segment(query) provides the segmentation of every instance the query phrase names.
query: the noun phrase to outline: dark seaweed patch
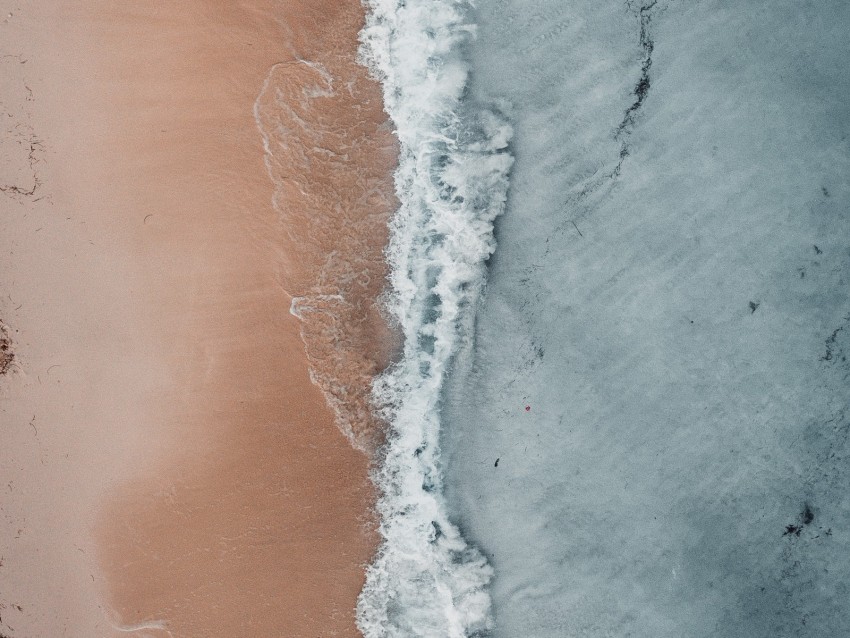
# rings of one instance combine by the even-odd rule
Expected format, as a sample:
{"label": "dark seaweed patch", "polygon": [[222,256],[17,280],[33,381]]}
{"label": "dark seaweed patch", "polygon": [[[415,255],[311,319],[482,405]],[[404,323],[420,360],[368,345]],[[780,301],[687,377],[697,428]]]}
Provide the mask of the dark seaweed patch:
{"label": "dark seaweed patch", "polygon": [[[634,101],[627,109],[615,135],[616,138],[622,138],[630,134],[635,125],[637,117],[649,93],[651,86],[651,78],[650,73],[653,61],[652,56],[655,44],[650,31],[652,16],[651,11],[657,4],[657,0],[642,5],[638,11],[640,22],[639,44],[643,52],[643,58],[641,62],[641,73],[633,91]],[[619,156],[619,161],[613,175],[619,175],[623,163],[630,153],[627,139],[623,139]],[[631,8],[631,1],[626,4]]]}
{"label": "dark seaweed patch", "polygon": [[793,536],[800,537],[803,529],[814,521],[815,515],[809,503],[805,503],[803,511],[799,514],[797,523],[786,525],[782,536]]}
{"label": "dark seaweed patch", "polygon": [[[825,353],[819,357],[821,361],[833,363],[841,362],[842,363],[846,362],[846,354],[844,349],[844,345],[839,338],[845,331],[845,324],[836,328],[825,341]],[[845,322],[850,322],[850,314],[844,318]]]}
{"label": "dark seaweed patch", "polygon": [[814,519],[814,514],[811,509],[809,504],[806,502],[804,510],[802,514],[802,521],[804,525],[809,525]]}

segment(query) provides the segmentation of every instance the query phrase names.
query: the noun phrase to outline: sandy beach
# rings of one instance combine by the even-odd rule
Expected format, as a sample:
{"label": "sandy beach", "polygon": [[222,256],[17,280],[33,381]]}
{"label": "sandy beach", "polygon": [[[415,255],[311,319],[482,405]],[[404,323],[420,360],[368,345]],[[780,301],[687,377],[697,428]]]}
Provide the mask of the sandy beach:
{"label": "sandy beach", "polygon": [[[0,3],[3,139],[0,148],[0,311],[4,344],[0,394],[2,497],[0,507],[0,634],[16,638],[56,636],[355,636],[354,607],[376,541],[367,453],[376,438],[361,398],[369,380],[385,363],[393,344],[374,303],[383,283],[383,249],[395,150],[383,117],[378,88],[354,61],[363,8],[355,1],[308,4],[259,0],[231,4],[199,0],[140,6],[88,0],[84,2]],[[268,124],[287,119],[269,107],[255,120],[255,102],[270,88],[278,98],[316,79],[303,76],[304,60],[330,78],[330,89],[298,114],[316,136],[309,145]],[[334,328],[289,314],[293,297],[319,298],[330,293],[346,301]]]}

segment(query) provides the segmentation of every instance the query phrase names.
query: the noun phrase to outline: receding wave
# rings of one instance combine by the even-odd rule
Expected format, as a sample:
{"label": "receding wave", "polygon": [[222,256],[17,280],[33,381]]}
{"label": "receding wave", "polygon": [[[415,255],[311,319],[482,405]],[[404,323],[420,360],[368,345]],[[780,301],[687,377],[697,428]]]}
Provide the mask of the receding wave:
{"label": "receding wave", "polygon": [[493,221],[504,209],[512,158],[507,149],[512,129],[498,113],[463,100],[469,70],[461,51],[475,30],[467,18],[468,4],[446,0],[368,0],[370,11],[362,34],[361,60],[383,84],[385,107],[397,131],[401,151],[394,186],[401,206],[390,224],[389,262],[391,289],[386,301],[404,336],[402,358],[376,379],[373,397],[390,431],[375,479],[382,493],[378,504],[383,542],[358,602],[358,625],[366,638],[428,636],[451,638],[487,635],[491,624],[489,585],[493,571],[480,552],[468,544],[448,517],[443,492],[439,444],[441,391],[455,351],[471,336],[469,327],[485,276],[485,262],[494,250]]}
{"label": "receding wave", "polygon": [[336,414],[338,425],[356,448],[372,453],[382,437],[372,409],[370,396],[373,377],[386,366],[395,344],[377,300],[385,285],[386,269],[383,253],[386,244],[388,220],[395,205],[390,177],[397,153],[381,104],[379,87],[349,55],[328,53],[318,60],[292,60],[272,66],[254,106],[254,115],[264,142],[266,167],[275,186],[273,202],[281,221],[280,233],[272,233],[278,240],[284,285],[291,298],[291,313],[299,319],[312,381],[319,386]]}

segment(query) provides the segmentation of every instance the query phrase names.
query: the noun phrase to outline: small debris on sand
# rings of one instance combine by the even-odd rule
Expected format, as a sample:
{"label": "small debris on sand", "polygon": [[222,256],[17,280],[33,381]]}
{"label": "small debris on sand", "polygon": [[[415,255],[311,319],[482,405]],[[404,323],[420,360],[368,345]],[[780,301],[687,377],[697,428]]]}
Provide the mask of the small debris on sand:
{"label": "small debris on sand", "polygon": [[11,341],[8,336],[8,331],[4,323],[0,320],[0,375],[5,374],[8,372],[14,360],[14,355],[11,348]]}

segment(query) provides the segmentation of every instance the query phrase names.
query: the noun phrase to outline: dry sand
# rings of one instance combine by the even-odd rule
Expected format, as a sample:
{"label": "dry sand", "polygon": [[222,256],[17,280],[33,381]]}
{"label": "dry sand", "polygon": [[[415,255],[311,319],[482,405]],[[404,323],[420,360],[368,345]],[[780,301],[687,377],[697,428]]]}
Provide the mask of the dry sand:
{"label": "dry sand", "polygon": [[[356,395],[387,359],[389,338],[373,303],[382,281],[386,217],[392,206],[389,175],[394,154],[375,86],[353,61],[363,9],[356,0],[323,3],[191,0],[165,3],[123,3],[89,0],[21,3],[0,0],[0,104],[3,132],[0,159],[0,320],[6,327],[14,359],[0,378],[0,490],[0,634],[15,638],[122,636],[355,636],[353,609],[375,541],[367,458],[340,432],[319,388],[310,381],[300,323],[289,313],[291,296],[327,291],[341,271],[355,275],[337,291],[345,296],[344,321],[333,333],[346,356],[327,361],[308,343],[314,374],[328,389],[336,379],[353,380]],[[333,78],[334,93],[307,110],[324,131],[298,163],[281,151],[267,167],[252,108],[263,87],[298,83],[299,58],[319,63]],[[361,443],[374,440],[361,408],[347,416]],[[318,214],[330,224],[319,242],[307,222]],[[285,179],[298,181],[300,197],[286,197]],[[337,246],[333,261],[315,256]],[[357,399],[336,394],[336,405]]]}

